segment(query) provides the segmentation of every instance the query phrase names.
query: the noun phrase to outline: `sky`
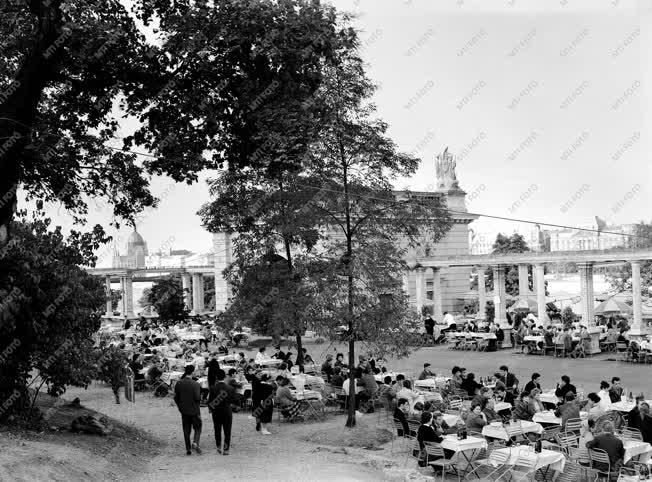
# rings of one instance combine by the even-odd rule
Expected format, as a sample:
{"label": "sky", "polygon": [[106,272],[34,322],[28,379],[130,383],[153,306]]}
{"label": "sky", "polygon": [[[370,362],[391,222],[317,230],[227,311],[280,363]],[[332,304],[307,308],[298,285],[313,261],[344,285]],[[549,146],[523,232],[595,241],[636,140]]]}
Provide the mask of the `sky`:
{"label": "sky", "polygon": [[[336,8],[355,13],[369,75],[379,86],[374,98],[379,116],[390,124],[389,134],[401,150],[414,153],[423,160],[415,177],[398,180],[396,187],[430,191],[435,185],[434,157],[446,147],[457,157],[457,179],[467,194],[467,206],[470,212],[563,225],[590,226],[597,215],[613,224],[652,220],[648,210],[652,200],[649,137],[652,61],[651,50],[652,2],[640,0],[332,0]],[[146,213],[138,228],[153,252],[167,246],[199,252],[211,251],[211,236],[201,226],[196,212],[209,198],[205,174],[196,185],[176,184],[166,178],[153,179],[151,190],[162,198],[158,209]],[[532,230],[532,225],[481,218],[472,225],[476,232]],[[112,219],[108,208],[92,207],[88,222],[107,225]],[[63,210],[51,209],[55,221],[67,227],[71,223]],[[122,251],[129,232],[126,228],[119,233],[109,229]],[[98,266],[108,266],[111,256],[103,256]]]}

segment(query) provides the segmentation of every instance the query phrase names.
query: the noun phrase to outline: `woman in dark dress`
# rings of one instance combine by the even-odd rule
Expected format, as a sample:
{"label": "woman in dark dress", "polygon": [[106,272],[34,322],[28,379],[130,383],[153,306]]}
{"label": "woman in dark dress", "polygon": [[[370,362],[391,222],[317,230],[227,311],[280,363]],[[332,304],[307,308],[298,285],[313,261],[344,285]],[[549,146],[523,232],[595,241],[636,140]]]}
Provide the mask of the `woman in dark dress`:
{"label": "woman in dark dress", "polygon": [[463,381],[461,385],[461,389],[466,391],[470,397],[474,397],[476,395],[476,391],[483,386],[475,381],[475,376],[473,373],[469,373]]}
{"label": "woman in dark dress", "polygon": [[258,374],[251,379],[252,387],[252,402],[253,414],[256,419],[256,430],[264,434],[270,434],[266,425],[271,423],[273,414],[273,398],[275,387],[269,380],[269,375],[265,373]]}

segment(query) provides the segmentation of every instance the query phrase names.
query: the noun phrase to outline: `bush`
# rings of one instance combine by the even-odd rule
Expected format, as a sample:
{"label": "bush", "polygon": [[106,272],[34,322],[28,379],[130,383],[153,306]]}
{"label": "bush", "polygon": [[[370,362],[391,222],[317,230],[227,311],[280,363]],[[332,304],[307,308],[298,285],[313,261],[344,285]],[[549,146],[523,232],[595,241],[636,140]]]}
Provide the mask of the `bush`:
{"label": "bush", "polygon": [[124,386],[127,372],[126,368],[128,364],[128,358],[124,351],[116,347],[112,346],[98,352],[97,366],[98,372],[98,379],[110,385],[115,396],[116,403],[120,403],[119,396],[119,388]]}

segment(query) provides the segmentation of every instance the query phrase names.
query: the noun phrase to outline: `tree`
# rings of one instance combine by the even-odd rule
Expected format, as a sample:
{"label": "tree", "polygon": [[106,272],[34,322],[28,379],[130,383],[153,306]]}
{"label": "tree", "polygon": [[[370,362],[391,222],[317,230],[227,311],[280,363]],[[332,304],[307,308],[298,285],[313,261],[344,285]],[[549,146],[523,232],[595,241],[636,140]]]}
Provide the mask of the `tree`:
{"label": "tree", "polygon": [[0,373],[0,399],[5,401],[0,412],[0,418],[29,407],[28,386],[38,389],[46,385],[48,393],[54,396],[64,393],[68,385],[87,387],[93,376],[91,355],[94,334],[99,328],[106,301],[105,288],[101,280],[85,272],[82,266],[93,266],[96,259],[93,253],[106,239],[100,226],[90,233],[73,232],[65,238],[59,228],[50,231],[50,220],[42,217],[42,212],[36,212],[30,220],[24,212],[19,212],[19,217],[12,227],[14,237],[0,252],[0,350],[2,366]]}
{"label": "tree", "polygon": [[[605,277],[612,289],[618,292],[632,292],[632,275],[631,266],[628,262],[624,264],[613,268],[607,268]],[[634,226],[633,234],[630,238],[630,246],[633,248],[648,248],[652,246],[652,223],[649,224],[642,221]],[[641,262],[640,273],[641,271],[641,291],[643,296],[648,296],[652,287],[652,260]]]}
{"label": "tree", "polygon": [[159,316],[159,320],[164,324],[168,325],[176,322],[185,320],[188,315],[185,305],[182,284],[179,276],[172,275],[153,284],[147,298],[149,305],[154,307]]}
{"label": "tree", "polygon": [[[410,308],[402,287],[402,274],[406,268],[404,258],[408,246],[415,246],[425,232],[435,242],[442,238],[452,225],[442,197],[424,198],[408,192],[394,193],[390,181],[398,176],[409,176],[417,170],[419,160],[409,155],[398,153],[395,144],[386,136],[387,124],[373,117],[375,107],[369,102],[375,88],[364,73],[363,63],[354,49],[344,50],[332,63],[327,64],[323,84],[315,97],[327,114],[323,128],[308,154],[307,165],[317,181],[312,186],[316,193],[320,190],[327,194],[311,200],[307,205],[321,216],[320,223],[325,233],[317,252],[328,268],[313,275],[321,303],[312,313],[332,328],[346,324],[349,349],[349,401],[347,427],[355,426],[355,340],[364,340],[378,355],[389,354],[404,356],[408,353],[412,330],[420,327],[419,315]],[[356,33],[352,30],[347,33],[355,40]]]}
{"label": "tree", "polygon": [[[507,236],[499,233],[493,245],[492,254],[504,254],[529,252],[530,250],[523,236],[517,233]],[[505,273],[505,278],[506,294],[513,296],[519,296],[519,280],[518,265],[513,265],[506,268]],[[528,289],[533,290],[534,283],[533,276],[532,267],[528,265]],[[487,289],[493,290],[493,271],[490,270],[487,274],[486,281]],[[472,274],[472,281],[471,285],[472,289],[477,289],[478,284],[477,273]],[[546,292],[547,290],[547,281],[546,283]]]}
{"label": "tree", "polygon": [[142,295],[138,301],[138,305],[142,307],[144,309],[149,308],[153,306],[151,299],[152,288],[147,287],[143,289]]}
{"label": "tree", "polygon": [[97,359],[96,364],[98,372],[97,378],[101,381],[110,384],[115,397],[116,404],[120,404],[119,390],[125,383],[127,373],[126,368],[129,361],[124,350],[113,346],[111,346],[97,352]]}
{"label": "tree", "polygon": [[[0,32],[3,38],[3,50],[0,54],[0,215],[0,248],[8,241],[10,222],[16,209],[16,191],[20,186],[30,198],[61,203],[82,223],[88,211],[86,197],[104,198],[112,205],[117,219],[132,220],[138,212],[157,204],[149,189],[149,175],[168,175],[178,182],[195,182],[200,170],[224,167],[235,171],[249,165],[271,172],[284,165],[286,153],[294,155],[307,149],[293,129],[295,118],[312,118],[315,110],[309,100],[320,83],[321,66],[336,39],[334,9],[309,0],[269,0],[234,2],[230,0],[161,2],[152,0],[133,0],[130,12],[121,1],[11,0],[0,3]],[[124,138],[121,145],[114,144],[121,123],[113,108],[140,121],[138,127]],[[157,43],[149,45],[137,25],[156,26]],[[142,162],[130,151],[135,148],[153,153]],[[260,152],[275,152],[274,162],[262,164]]]}
{"label": "tree", "polygon": [[117,290],[111,289],[110,295],[111,307],[112,311],[116,311],[118,308],[119,303],[122,298],[122,290]]}

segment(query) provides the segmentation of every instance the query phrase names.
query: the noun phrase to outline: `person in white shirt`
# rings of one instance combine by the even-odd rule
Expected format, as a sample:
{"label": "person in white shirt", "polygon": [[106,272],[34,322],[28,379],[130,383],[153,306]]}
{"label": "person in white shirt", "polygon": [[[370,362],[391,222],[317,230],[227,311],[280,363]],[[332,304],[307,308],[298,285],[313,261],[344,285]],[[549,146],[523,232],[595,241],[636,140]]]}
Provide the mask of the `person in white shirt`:
{"label": "person in white shirt", "polygon": [[263,345],[259,350],[255,357],[255,363],[259,363],[270,359],[270,357],[266,355],[265,351],[266,349]]}
{"label": "person in white shirt", "polygon": [[611,402],[609,394],[609,387],[610,387],[609,383],[605,381],[601,381],[600,386],[600,391],[597,393],[600,398],[600,402],[598,404],[601,410],[605,412],[610,408]]}
{"label": "person in white shirt", "polygon": [[421,395],[417,392],[411,389],[411,383],[406,379],[403,383],[403,387],[396,393],[397,399],[404,398],[408,400],[410,405],[410,410],[413,411],[416,403],[420,401]]}

